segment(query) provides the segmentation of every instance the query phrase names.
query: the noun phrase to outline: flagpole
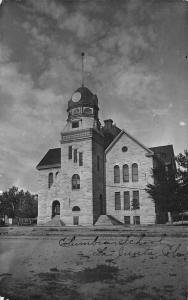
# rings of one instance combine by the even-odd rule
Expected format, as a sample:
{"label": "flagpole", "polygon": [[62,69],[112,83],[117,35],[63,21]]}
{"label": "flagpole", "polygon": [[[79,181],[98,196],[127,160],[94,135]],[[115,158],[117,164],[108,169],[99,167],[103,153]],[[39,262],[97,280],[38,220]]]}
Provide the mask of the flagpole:
{"label": "flagpole", "polygon": [[83,52],[81,53],[82,59],[82,88],[84,85],[84,59],[85,53]]}

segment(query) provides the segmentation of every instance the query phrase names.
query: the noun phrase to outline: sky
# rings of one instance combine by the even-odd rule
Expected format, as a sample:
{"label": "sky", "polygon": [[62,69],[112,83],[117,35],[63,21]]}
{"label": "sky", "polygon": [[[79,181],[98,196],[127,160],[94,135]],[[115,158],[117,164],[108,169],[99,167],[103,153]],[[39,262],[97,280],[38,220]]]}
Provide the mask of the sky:
{"label": "sky", "polygon": [[0,7],[0,190],[5,190],[14,185],[34,193],[38,193],[38,172],[35,167],[50,148],[60,147],[60,133],[65,125],[67,116],[67,103],[74,91],[81,86],[81,52],[85,52],[85,84],[92,92],[98,96],[100,109],[100,119],[102,124],[104,119],[111,118],[118,127],[124,129],[148,147],[173,144],[176,155],[188,148],[188,1],[156,0],[19,0],[3,0]]}

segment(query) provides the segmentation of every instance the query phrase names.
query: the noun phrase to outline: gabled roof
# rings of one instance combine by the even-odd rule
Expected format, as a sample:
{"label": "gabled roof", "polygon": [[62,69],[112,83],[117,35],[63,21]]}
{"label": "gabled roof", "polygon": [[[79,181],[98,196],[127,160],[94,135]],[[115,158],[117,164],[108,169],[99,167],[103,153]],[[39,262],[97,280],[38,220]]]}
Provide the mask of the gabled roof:
{"label": "gabled roof", "polygon": [[49,150],[43,158],[36,167],[38,170],[45,169],[53,168],[57,168],[61,167],[61,148],[55,148],[53,149],[49,149]]}
{"label": "gabled roof", "polygon": [[151,156],[153,155],[153,151],[148,148],[141,143],[135,138],[128,133],[123,129],[114,139],[111,143],[107,148],[105,151],[105,153],[106,153],[111,150],[111,149],[121,137],[123,134],[127,135],[127,136],[141,147],[147,151],[147,153],[151,155]]}

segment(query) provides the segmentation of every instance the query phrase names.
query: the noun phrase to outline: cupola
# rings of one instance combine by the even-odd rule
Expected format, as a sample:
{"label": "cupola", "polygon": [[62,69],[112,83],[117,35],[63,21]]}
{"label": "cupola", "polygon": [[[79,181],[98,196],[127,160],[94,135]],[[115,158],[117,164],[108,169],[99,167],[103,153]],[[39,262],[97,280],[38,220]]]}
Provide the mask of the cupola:
{"label": "cupola", "polygon": [[75,91],[72,96],[68,103],[68,108],[67,110],[68,114],[68,118],[72,118],[75,116],[80,116],[89,117],[94,116],[92,117],[98,118],[98,109],[99,111],[98,104],[98,100],[97,96],[90,91],[87,87],[83,86],[82,86]]}

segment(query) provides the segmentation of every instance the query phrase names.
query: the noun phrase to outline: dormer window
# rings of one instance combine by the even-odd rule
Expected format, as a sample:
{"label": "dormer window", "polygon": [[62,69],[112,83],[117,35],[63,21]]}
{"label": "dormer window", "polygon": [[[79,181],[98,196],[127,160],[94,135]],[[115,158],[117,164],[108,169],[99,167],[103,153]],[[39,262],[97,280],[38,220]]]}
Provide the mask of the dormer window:
{"label": "dormer window", "polygon": [[79,107],[77,108],[72,109],[72,114],[75,115],[80,113],[80,108]]}
{"label": "dormer window", "polygon": [[76,121],[72,122],[72,128],[78,128],[79,126],[79,121]]}
{"label": "dormer window", "polygon": [[88,107],[84,107],[83,110],[84,113],[87,114],[93,114],[93,108]]}

